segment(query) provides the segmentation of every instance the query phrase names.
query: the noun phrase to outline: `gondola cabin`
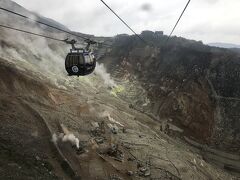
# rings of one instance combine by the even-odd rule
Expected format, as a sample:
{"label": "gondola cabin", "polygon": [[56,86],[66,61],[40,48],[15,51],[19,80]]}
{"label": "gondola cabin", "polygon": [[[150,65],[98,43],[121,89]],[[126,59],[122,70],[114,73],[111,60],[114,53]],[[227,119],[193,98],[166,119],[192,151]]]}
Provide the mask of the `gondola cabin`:
{"label": "gondola cabin", "polygon": [[74,39],[70,41],[67,39],[65,40],[64,40],[67,44],[71,44],[72,45],[72,49],[70,49],[70,53],[67,54],[65,61],[65,68],[69,76],[84,76],[92,73],[94,70],[96,66],[96,59],[93,54],[89,48],[91,44],[96,44],[96,42],[89,39],[84,40],[87,44],[88,45],[84,48],[75,48],[76,40],[74,40]]}
{"label": "gondola cabin", "polygon": [[81,52],[77,51],[73,52],[72,51],[66,56],[65,63],[65,68],[69,76],[84,76],[92,73],[94,70],[96,66],[96,60],[92,52],[84,51]]}

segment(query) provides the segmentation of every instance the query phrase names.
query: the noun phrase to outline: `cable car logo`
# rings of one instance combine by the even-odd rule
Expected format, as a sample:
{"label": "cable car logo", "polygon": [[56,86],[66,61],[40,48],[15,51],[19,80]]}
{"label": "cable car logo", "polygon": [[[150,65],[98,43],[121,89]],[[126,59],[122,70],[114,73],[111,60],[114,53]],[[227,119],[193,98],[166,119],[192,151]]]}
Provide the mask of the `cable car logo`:
{"label": "cable car logo", "polygon": [[77,66],[72,66],[72,70],[74,73],[78,73],[79,70]]}

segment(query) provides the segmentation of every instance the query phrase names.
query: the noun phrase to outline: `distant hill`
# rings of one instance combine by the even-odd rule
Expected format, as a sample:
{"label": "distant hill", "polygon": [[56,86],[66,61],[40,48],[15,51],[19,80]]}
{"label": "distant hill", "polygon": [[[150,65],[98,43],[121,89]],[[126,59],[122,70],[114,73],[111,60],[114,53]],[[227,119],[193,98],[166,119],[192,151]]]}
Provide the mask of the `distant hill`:
{"label": "distant hill", "polygon": [[240,48],[240,45],[228,43],[215,42],[217,43],[210,43],[207,45],[212,46],[223,48]]}
{"label": "distant hill", "polygon": [[48,18],[47,18],[36,13],[32,13],[36,15],[34,16],[36,16],[38,21],[45,22],[43,23],[49,24],[64,30],[66,31],[70,31],[67,27],[60,23],[52,19]]}
{"label": "distant hill", "polygon": [[[51,25],[65,30],[69,30],[68,28],[60,23],[55,21],[55,20],[48,18],[45,17],[38,14],[34,12],[32,12],[19,5],[13,1],[9,0],[1,0],[0,2],[0,6],[9,10],[11,10],[24,15],[31,17],[35,16],[36,20],[46,23]],[[17,18],[9,13],[7,13],[3,11],[1,11],[0,14],[4,16],[5,15],[7,15],[11,17],[14,17],[15,20],[17,20]],[[20,16],[19,19],[21,18]],[[4,20],[6,20],[5,18]]]}

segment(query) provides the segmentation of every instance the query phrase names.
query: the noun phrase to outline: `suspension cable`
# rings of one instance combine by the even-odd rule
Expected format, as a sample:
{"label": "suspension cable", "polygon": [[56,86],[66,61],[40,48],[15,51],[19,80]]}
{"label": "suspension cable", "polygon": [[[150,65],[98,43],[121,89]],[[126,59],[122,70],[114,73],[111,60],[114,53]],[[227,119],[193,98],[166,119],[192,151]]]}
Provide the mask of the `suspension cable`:
{"label": "suspension cable", "polygon": [[4,25],[1,25],[0,23],[0,27],[7,29],[9,29],[21,32],[28,34],[29,34],[45,38],[57,41],[64,42],[66,41],[64,40],[59,39],[52,37],[51,37],[41,34],[35,33],[28,31],[12,27]]}
{"label": "suspension cable", "polygon": [[[71,35],[74,36],[78,37],[85,40],[89,40],[90,39],[83,36],[78,35],[69,31],[59,28],[55,26],[50,25],[46,23],[39,21],[24,15],[10,10],[2,7],[0,7],[0,9],[9,13],[12,13],[13,14],[24,18],[37,23],[40,24],[47,26],[60,31]],[[107,46],[111,46],[108,44],[102,43],[94,41],[99,44],[101,44]]]}
{"label": "suspension cable", "polygon": [[188,0],[187,5],[186,3],[185,7],[182,12],[176,23],[171,32],[166,41],[166,45],[171,36],[178,24],[180,20],[188,6],[191,0]]}
{"label": "suspension cable", "polygon": [[110,7],[102,0],[99,0],[115,15],[120,21],[123,21],[121,22],[129,28],[127,29],[129,29],[142,41],[146,44],[148,44],[145,40],[134,31],[122,18]]}
{"label": "suspension cable", "polygon": [[[114,10],[109,7],[103,0],[99,0],[115,15],[116,17],[117,15],[117,18],[121,20],[135,35],[144,42],[144,43],[149,44],[147,43],[146,42],[146,41],[135,32],[122,18],[115,12],[114,11]],[[165,44],[167,44],[168,41],[174,31],[183,15],[189,4],[191,0],[188,0],[188,1],[183,10],[181,14],[176,23],[167,39]]]}

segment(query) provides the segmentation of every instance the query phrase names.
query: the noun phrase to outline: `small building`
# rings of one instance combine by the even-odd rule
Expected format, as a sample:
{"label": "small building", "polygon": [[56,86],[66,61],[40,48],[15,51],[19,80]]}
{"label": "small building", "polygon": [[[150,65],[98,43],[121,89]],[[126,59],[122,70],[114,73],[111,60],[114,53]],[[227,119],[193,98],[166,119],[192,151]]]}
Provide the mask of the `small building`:
{"label": "small building", "polygon": [[154,32],[147,30],[143,31],[142,31],[141,35],[146,37],[151,36],[155,35],[154,34]]}
{"label": "small building", "polygon": [[159,36],[157,37],[162,36],[164,35],[164,32],[162,31],[155,31],[155,36]]}

